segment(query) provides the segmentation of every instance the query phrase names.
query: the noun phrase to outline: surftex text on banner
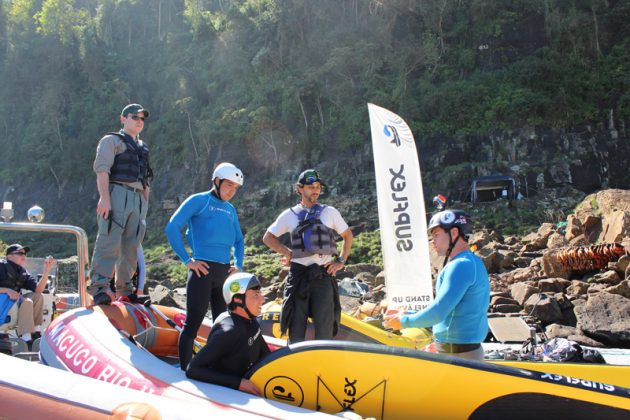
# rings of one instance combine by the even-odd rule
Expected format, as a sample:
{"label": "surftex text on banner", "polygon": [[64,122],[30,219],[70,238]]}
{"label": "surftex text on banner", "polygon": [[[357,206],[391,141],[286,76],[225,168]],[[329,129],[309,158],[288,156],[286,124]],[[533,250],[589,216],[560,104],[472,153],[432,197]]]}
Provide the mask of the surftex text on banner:
{"label": "surftex text on banner", "polygon": [[388,302],[388,309],[420,310],[429,305],[433,299],[426,220],[420,169],[414,140],[411,130],[402,118],[388,110],[372,104],[368,104],[372,138],[378,203],[378,209]]}

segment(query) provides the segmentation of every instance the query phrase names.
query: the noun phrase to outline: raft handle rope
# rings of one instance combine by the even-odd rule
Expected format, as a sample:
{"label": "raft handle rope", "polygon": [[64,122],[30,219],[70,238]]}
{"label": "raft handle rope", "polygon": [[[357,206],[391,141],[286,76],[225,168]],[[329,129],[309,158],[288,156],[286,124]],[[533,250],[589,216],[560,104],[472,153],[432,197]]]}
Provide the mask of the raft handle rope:
{"label": "raft handle rope", "polygon": [[[181,336],[182,328],[177,325],[174,321],[169,318],[160,310],[148,299],[144,304],[144,306],[152,310],[160,316],[166,323],[177,331]],[[197,340],[193,340],[193,346],[196,353],[204,347]]]}

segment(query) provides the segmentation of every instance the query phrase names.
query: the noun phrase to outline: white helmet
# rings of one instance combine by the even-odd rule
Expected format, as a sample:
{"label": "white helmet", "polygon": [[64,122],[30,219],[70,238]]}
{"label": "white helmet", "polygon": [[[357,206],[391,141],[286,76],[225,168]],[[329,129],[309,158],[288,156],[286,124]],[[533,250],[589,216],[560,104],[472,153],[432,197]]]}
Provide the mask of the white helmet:
{"label": "white helmet", "polygon": [[242,186],[244,181],[244,177],[241,170],[231,163],[223,162],[218,165],[215,169],[212,176],[212,180],[217,178],[222,179],[226,179],[234,182]]}
{"label": "white helmet", "polygon": [[224,283],[223,288],[223,296],[225,301],[229,306],[235,294],[245,294],[247,290],[251,289],[260,288],[261,284],[255,275],[243,272],[239,272],[229,276]]}

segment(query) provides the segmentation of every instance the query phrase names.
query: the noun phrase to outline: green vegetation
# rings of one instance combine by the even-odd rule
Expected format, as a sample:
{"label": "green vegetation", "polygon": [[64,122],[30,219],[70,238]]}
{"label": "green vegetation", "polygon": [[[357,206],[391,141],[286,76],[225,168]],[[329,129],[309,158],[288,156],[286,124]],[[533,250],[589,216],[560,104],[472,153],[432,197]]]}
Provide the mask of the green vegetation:
{"label": "green vegetation", "polygon": [[147,278],[158,279],[169,279],[174,287],[185,287],[188,269],[186,267],[173,252],[169,245],[164,246],[156,246],[148,248],[144,248],[145,261],[147,269]]}
{"label": "green vegetation", "polygon": [[370,232],[363,232],[355,236],[352,249],[351,256],[349,262],[350,264],[359,263],[368,263],[383,266],[383,261],[380,237],[380,232],[376,231]]}
{"label": "green vegetation", "polygon": [[[625,2],[537,0],[407,1],[372,2],[365,0],[205,0],[201,1],[79,0],[5,0],[0,3],[0,109],[2,113],[0,144],[13,150],[0,158],[0,181],[47,180],[62,192],[68,182],[90,176],[95,143],[101,134],[116,127],[116,114],[124,103],[137,100],[153,111],[145,132],[153,151],[153,162],[159,177],[166,169],[184,165],[194,187],[201,185],[209,167],[224,149],[248,151],[247,159],[267,173],[276,172],[285,159],[300,156],[307,160],[332,147],[342,149],[364,144],[369,132],[365,102],[375,102],[400,113],[409,121],[417,136],[482,134],[524,126],[569,127],[577,123],[604,122],[612,110],[617,117],[630,117],[630,31],[630,8]],[[31,156],[33,165],[19,165],[13,155]]]}
{"label": "green vegetation", "polygon": [[[236,201],[247,240],[249,265],[266,277],[279,268],[279,262],[261,247],[260,237],[279,209],[295,199],[286,181],[303,165],[315,166],[327,159],[345,159],[328,165],[348,177],[339,180],[339,193],[358,195],[344,216],[351,220],[376,213],[361,199],[373,185],[369,157],[369,124],[365,104],[370,101],[397,112],[409,123],[421,148],[443,140],[464,143],[501,131],[523,128],[566,129],[579,125],[604,126],[611,117],[625,127],[630,116],[630,6],[627,1],[578,0],[387,0],[1,0],[0,13],[0,188],[12,185],[37,186],[52,199],[41,205],[93,233],[95,193],[91,166],[98,137],[118,126],[117,116],[124,103],[139,102],[152,111],[143,135],[148,141],[156,174],[147,239],[151,261],[168,261],[151,265],[150,274],[185,281],[185,270],[164,244],[163,226],[168,216],[158,208],[160,201],[207,189],[210,167],[218,160],[233,160],[245,169],[247,183]],[[508,165],[482,150],[468,162],[434,162],[422,169],[427,192]],[[521,208],[492,211],[479,218],[505,234],[528,230],[540,222],[558,218],[553,212],[566,208]],[[358,235],[351,262],[379,262],[376,232]],[[72,247],[48,244],[43,249],[61,253]]]}

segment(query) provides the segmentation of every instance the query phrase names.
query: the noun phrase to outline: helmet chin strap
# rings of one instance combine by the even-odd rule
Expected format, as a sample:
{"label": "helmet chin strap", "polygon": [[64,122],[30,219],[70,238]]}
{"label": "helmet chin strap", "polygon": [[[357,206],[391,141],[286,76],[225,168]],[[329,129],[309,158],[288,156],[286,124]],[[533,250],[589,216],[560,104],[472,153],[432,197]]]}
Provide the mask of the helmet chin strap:
{"label": "helmet chin strap", "polygon": [[234,302],[235,306],[241,307],[246,312],[250,319],[254,319],[256,318],[247,307],[246,302],[246,296],[247,295],[243,294],[242,303]]}
{"label": "helmet chin strap", "polygon": [[452,228],[448,230],[449,240],[449,247],[445,255],[442,268],[444,268],[447,263],[451,253],[454,247],[461,235],[461,233],[460,229],[456,229],[458,233],[454,240],[452,238],[450,233]]}
{"label": "helmet chin strap", "polygon": [[220,188],[225,179],[219,178],[218,177],[219,181],[217,186],[216,179],[217,179],[216,177],[214,181],[213,179],[213,185],[215,188],[215,194],[220,200],[225,201],[221,196]]}

